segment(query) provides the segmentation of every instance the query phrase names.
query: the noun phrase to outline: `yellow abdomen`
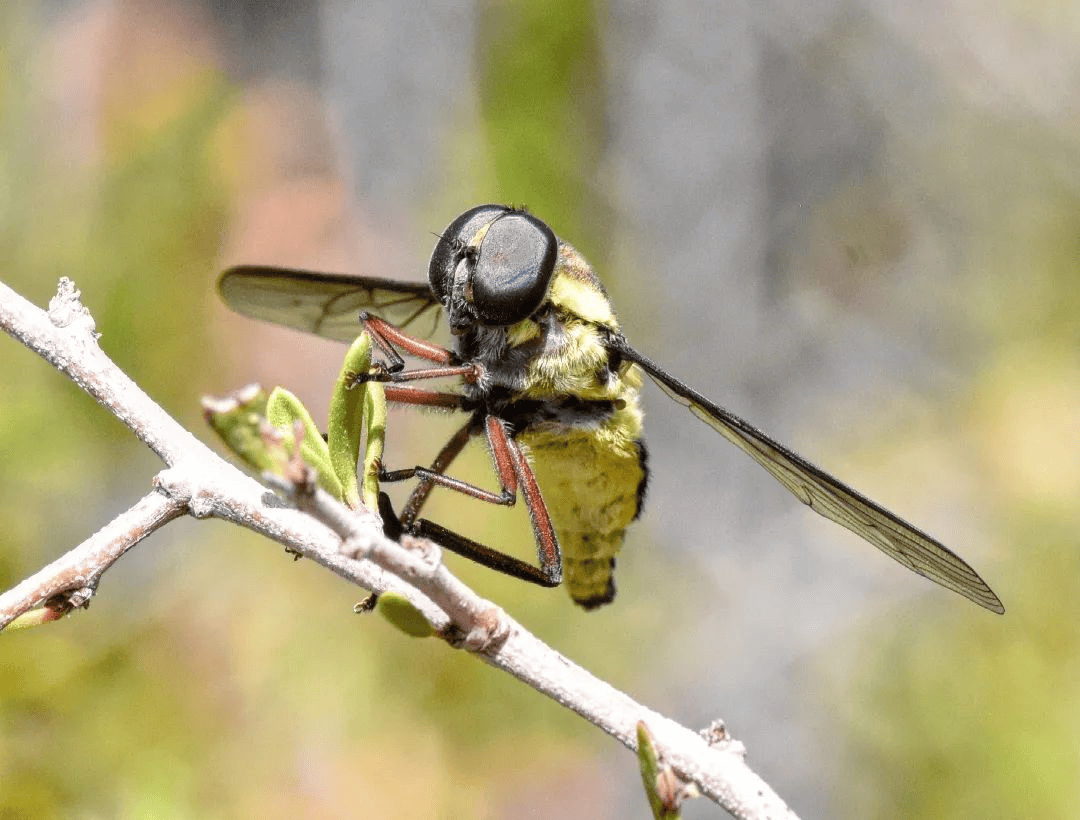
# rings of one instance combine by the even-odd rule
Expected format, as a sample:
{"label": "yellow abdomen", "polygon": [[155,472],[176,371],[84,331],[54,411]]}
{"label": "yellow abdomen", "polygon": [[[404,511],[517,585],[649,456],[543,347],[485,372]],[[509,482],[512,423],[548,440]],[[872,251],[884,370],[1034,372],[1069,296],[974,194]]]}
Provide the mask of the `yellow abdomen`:
{"label": "yellow abdomen", "polygon": [[517,440],[525,445],[562,549],[565,581],[573,601],[588,609],[610,602],[616,593],[613,580],[614,558],[623,543],[626,528],[637,515],[646,475],[641,437],[641,413],[635,397],[596,428],[545,428],[522,431]]}

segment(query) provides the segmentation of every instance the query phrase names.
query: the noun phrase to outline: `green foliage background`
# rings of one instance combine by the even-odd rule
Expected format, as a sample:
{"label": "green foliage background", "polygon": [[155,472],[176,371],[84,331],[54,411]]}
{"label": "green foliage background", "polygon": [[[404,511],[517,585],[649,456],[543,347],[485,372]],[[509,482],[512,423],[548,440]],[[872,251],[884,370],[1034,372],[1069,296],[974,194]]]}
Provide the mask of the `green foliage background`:
{"label": "green foliage background", "polygon": [[[620,800],[604,787],[615,765],[633,776],[634,760],[609,753],[610,742],[534,693],[433,641],[409,641],[382,623],[348,614],[360,593],[234,528],[186,522],[152,538],[107,575],[91,610],[48,627],[0,636],[0,818],[421,817],[620,816]],[[1080,288],[1080,138],[1075,123],[993,115],[958,97],[927,143],[893,142],[890,155],[919,181],[898,196],[947,210],[964,228],[957,237],[967,262],[938,294],[972,374],[964,399],[892,449],[935,465],[961,459],[978,465],[969,494],[990,508],[991,542],[1006,546],[987,572],[1009,609],[1004,619],[975,618],[956,601],[872,616],[820,648],[801,671],[814,702],[833,706],[822,735],[849,752],[843,776],[825,790],[848,817],[1076,817],[1080,750],[1080,633],[1075,608],[1080,570]],[[251,165],[247,102],[239,83],[197,50],[178,68],[143,54],[138,69],[103,75],[93,140],[49,120],[47,56],[56,36],[33,5],[6,4],[0,18],[0,278],[40,305],[46,303],[60,275],[73,277],[97,320],[104,348],[154,399],[199,431],[198,397],[248,380],[220,351],[229,348],[212,289],[228,224]],[[447,138],[446,179],[432,181],[432,203],[416,203],[417,212],[484,199],[527,203],[601,267],[624,256],[608,185],[608,69],[603,59],[604,7],[547,0],[482,4],[477,24],[485,49],[474,57],[478,118]],[[0,581],[7,588],[83,538],[146,491],[157,464],[118,423],[29,352],[0,339]],[[563,597],[464,566],[460,574],[594,672],[662,707],[675,700],[681,667],[719,675],[725,662],[681,641],[704,585],[686,568],[641,548],[619,568],[628,594],[584,623]],[[486,541],[504,539],[504,524],[443,497],[432,511]],[[888,221],[845,224],[852,247],[889,254]],[[857,185],[825,195],[823,209],[848,214],[873,195]],[[1052,27],[1055,20],[1032,11],[1031,26]],[[656,577],[684,595],[656,595]],[[482,453],[463,469],[483,469]]]}
{"label": "green foliage background", "polygon": [[[238,530],[214,525],[161,534],[152,548],[127,557],[105,580],[90,612],[45,629],[5,635],[0,648],[0,818],[140,817],[491,816],[548,778],[579,777],[602,740],[535,694],[435,641],[408,641],[380,620],[350,615],[351,602],[364,596]],[[224,228],[250,149],[236,136],[245,100],[221,70],[194,64],[134,93],[115,75],[98,123],[101,151],[88,162],[68,161],[64,134],[41,134],[43,53],[51,35],[28,6],[0,9],[0,130],[0,205],[5,282],[40,305],[46,304],[60,275],[73,277],[97,320],[103,347],[153,397],[199,432],[199,396],[243,383],[244,372],[227,373],[208,324]],[[0,349],[0,470],[6,490],[0,498],[0,580],[8,587],[79,541],[146,491],[157,466],[123,427],[30,353],[9,342]],[[591,138],[568,101],[558,52],[538,48],[523,54],[532,86],[546,91],[529,118],[564,104],[562,119],[536,138],[550,145],[570,133],[574,163]],[[552,148],[540,154],[528,185],[508,171],[515,158],[494,153],[500,190],[517,191],[560,215],[586,209],[584,192],[562,202],[552,181],[560,154]],[[595,78],[596,30],[589,24],[570,47]],[[566,618],[567,601],[530,592],[540,623]],[[498,130],[520,112],[493,93],[486,110],[487,128]],[[517,584],[466,569],[495,598],[523,597]],[[598,653],[598,667],[618,665],[632,643],[627,635]],[[589,7],[562,4],[568,27],[591,17]],[[529,32],[506,31],[510,52]],[[569,651],[575,643],[568,627],[558,627]]]}

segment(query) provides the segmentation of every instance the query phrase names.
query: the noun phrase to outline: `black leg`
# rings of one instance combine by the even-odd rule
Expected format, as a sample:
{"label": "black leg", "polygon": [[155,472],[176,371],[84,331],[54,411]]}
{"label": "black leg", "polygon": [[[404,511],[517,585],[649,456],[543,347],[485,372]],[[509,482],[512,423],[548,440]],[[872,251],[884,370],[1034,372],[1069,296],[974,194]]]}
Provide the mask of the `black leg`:
{"label": "black leg", "polygon": [[[512,576],[545,586],[558,586],[562,577],[561,553],[554,528],[533,473],[517,442],[510,437],[503,421],[491,415],[484,418],[484,428],[500,485],[500,492],[495,493],[445,475],[445,470],[475,432],[473,421],[460,429],[440,452],[429,469],[421,466],[393,471],[380,471],[380,480],[389,482],[419,477],[421,482],[410,497],[401,519],[402,525],[415,534],[427,537],[444,547],[488,567]],[[507,506],[515,504],[519,486],[529,512],[538,548],[539,568],[446,529],[426,519],[415,519],[434,485],[443,486],[487,502]]]}
{"label": "black leg", "polygon": [[507,575],[546,587],[557,587],[561,581],[559,576],[554,577],[537,567],[460,535],[426,519],[420,519],[412,530],[415,534],[429,539],[442,547],[479,564]]}

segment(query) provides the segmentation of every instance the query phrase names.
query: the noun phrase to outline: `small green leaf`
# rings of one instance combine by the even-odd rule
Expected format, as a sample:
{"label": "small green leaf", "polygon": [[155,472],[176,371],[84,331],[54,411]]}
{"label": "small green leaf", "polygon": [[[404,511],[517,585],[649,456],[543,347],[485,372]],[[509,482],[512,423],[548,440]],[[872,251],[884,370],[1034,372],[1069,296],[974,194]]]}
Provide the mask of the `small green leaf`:
{"label": "small green leaf", "polygon": [[[343,500],[343,488],[334,471],[331,461],[329,449],[308,411],[296,396],[281,387],[276,387],[270,394],[267,405],[267,418],[270,424],[282,433],[287,445],[294,446],[293,437],[293,423],[299,419],[304,429],[304,437],[300,444],[300,450],[303,461],[317,472],[319,485],[339,500]],[[279,473],[280,465],[274,471]]]}
{"label": "small green leaf", "polygon": [[202,401],[204,416],[207,422],[231,451],[245,463],[259,472],[275,471],[278,458],[270,449],[263,435],[263,425],[266,419],[267,394],[259,385],[251,384],[223,398],[204,397]]}
{"label": "small green leaf", "polygon": [[[365,331],[354,341],[345,358],[331,397],[327,433],[327,440],[331,462],[336,476],[343,488],[343,499],[348,506],[355,508],[360,505],[357,466],[365,421],[371,422],[368,410],[371,393],[376,390],[381,393],[382,386],[371,383],[356,385],[356,375],[367,372],[370,366],[371,339]],[[372,445],[372,437],[369,429],[368,438],[368,450]]]}
{"label": "small green leaf", "polygon": [[417,609],[402,595],[392,592],[384,592],[379,595],[376,605],[376,609],[388,622],[407,635],[414,637],[429,637],[435,634],[434,629],[421,612]]}
{"label": "small green leaf", "polygon": [[363,460],[362,487],[364,504],[371,510],[377,510],[379,493],[378,468],[383,452],[387,414],[387,405],[383,383],[368,382],[363,386],[364,396],[364,408],[363,413],[366,425],[366,446]]}
{"label": "small green leaf", "polygon": [[[342,488],[330,466],[328,448],[307,410],[295,396],[282,388],[275,388],[269,396],[257,385],[250,385],[223,398],[203,397],[203,407],[206,420],[234,454],[257,471],[282,475],[289,456],[295,445],[293,438],[293,423],[297,418],[303,423],[304,435],[301,445],[301,454],[305,462],[317,471],[320,486],[337,498],[342,499]],[[268,427],[274,427],[281,434],[278,440],[267,436]]]}
{"label": "small green leaf", "polygon": [[678,804],[681,800],[681,796],[675,798],[674,805],[670,805],[659,792],[658,787],[664,778],[669,783],[674,779],[669,767],[660,764],[652,736],[644,722],[640,721],[637,724],[638,758],[642,779],[652,812],[655,820],[678,820],[679,816]]}
{"label": "small green leaf", "polygon": [[11,620],[4,629],[4,631],[11,631],[33,627],[58,620],[66,614],[65,609],[47,606],[43,606],[28,611]]}

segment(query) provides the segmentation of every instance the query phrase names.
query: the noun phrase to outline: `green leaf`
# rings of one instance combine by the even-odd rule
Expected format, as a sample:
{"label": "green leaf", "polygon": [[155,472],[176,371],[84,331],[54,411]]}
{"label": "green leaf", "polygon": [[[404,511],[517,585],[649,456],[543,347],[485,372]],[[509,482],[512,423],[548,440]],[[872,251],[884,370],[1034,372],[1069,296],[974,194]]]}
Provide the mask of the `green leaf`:
{"label": "green leaf", "polygon": [[394,592],[384,592],[379,595],[376,605],[376,610],[392,625],[407,635],[414,637],[429,637],[435,634],[434,629],[421,612],[417,609],[403,596]]}
{"label": "green leaf", "polygon": [[370,366],[371,340],[365,331],[354,341],[345,358],[331,397],[329,411],[327,443],[334,472],[343,489],[343,499],[348,506],[355,508],[361,504],[357,467],[365,423],[367,427],[367,444],[364,462],[364,502],[370,509],[376,509],[378,486],[373,461],[381,456],[385,419],[385,398],[381,384],[369,382],[356,385],[356,375],[367,372]]}
{"label": "green leaf", "polygon": [[202,402],[205,419],[230,450],[245,463],[257,471],[275,471],[278,458],[271,450],[263,435],[263,425],[266,419],[267,394],[259,385],[251,384],[223,398],[204,397]]}
{"label": "green leaf", "polygon": [[[282,473],[285,460],[294,447],[294,422],[300,421],[304,430],[300,446],[302,459],[317,472],[319,486],[354,510],[361,505],[361,480],[363,489],[363,502],[371,509],[377,509],[378,489],[377,462],[382,456],[386,416],[386,401],[382,384],[373,382],[356,385],[356,375],[370,369],[371,340],[367,332],[355,339],[346,356],[331,396],[327,432],[325,439],[308,411],[296,396],[281,387],[275,388],[269,396],[255,384],[222,399],[203,398],[204,414],[208,422],[230,449],[247,464],[261,472]],[[281,440],[275,444],[265,434],[264,421],[280,432]],[[357,465],[366,432],[362,473],[358,474]]]}
{"label": "green leaf", "polygon": [[654,820],[678,820],[679,816],[678,805],[670,806],[658,792],[662,774],[670,775],[670,769],[660,764],[652,736],[644,722],[640,721],[637,724],[638,756],[642,779],[652,812]]}
{"label": "green leaf", "polygon": [[66,610],[55,607],[43,606],[28,611],[11,620],[4,629],[5,632],[29,628],[58,620],[66,614]]}
{"label": "green leaf", "polygon": [[379,490],[378,475],[378,466],[383,454],[387,408],[383,383],[369,382],[364,385],[364,413],[367,435],[363,462],[362,485],[364,503],[370,510],[377,510]]}
{"label": "green leaf", "polygon": [[289,447],[294,447],[293,436],[294,421],[300,420],[305,435],[300,443],[300,452],[305,463],[317,471],[319,485],[325,490],[339,500],[344,500],[343,488],[334,471],[327,444],[307,409],[295,395],[280,387],[276,387],[270,394],[267,405],[267,418],[271,425],[280,431]]}

